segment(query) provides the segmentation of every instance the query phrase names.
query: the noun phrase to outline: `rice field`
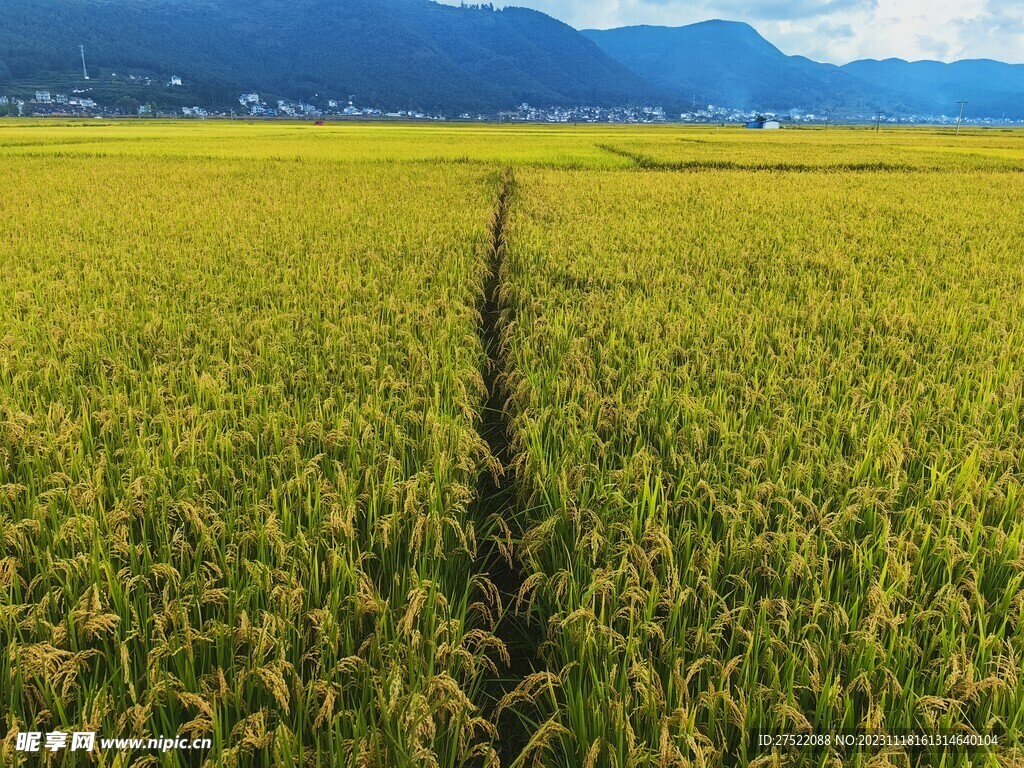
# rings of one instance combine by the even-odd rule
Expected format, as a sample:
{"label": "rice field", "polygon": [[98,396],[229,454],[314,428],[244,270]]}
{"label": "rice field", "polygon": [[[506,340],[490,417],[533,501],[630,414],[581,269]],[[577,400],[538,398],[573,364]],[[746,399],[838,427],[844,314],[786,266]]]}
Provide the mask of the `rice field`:
{"label": "rice field", "polygon": [[[1024,766],[1024,172],[1024,134],[1009,132],[810,130],[769,134],[710,128],[0,121],[0,765],[295,766],[546,768],[748,766]],[[101,736],[211,738],[203,752],[134,749],[26,753],[18,734],[95,730]],[[761,738],[791,734],[999,736],[999,747],[785,746]]]}

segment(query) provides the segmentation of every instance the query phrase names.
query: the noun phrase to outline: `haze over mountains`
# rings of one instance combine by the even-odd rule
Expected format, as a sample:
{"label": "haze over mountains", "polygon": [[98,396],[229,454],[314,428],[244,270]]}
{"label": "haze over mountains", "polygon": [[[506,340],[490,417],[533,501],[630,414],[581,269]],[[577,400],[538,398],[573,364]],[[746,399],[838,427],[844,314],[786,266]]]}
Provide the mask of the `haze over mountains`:
{"label": "haze over mountains", "polygon": [[972,115],[1024,119],[1024,66],[989,61],[909,63],[897,60],[857,62],[841,67],[783,54],[746,24],[716,21],[678,28],[642,27],[580,32],[540,12],[518,8],[456,7],[418,0],[5,0],[0,35],[0,93],[80,76],[79,44],[85,44],[94,68],[182,75],[197,98],[212,104],[231,104],[244,89],[297,98],[353,95],[362,103],[386,108],[493,112],[526,102],[539,106],[593,106],[660,105],[675,114],[695,103],[749,109],[826,111],[838,114],[877,109],[903,114],[951,114],[958,98],[970,98]]}

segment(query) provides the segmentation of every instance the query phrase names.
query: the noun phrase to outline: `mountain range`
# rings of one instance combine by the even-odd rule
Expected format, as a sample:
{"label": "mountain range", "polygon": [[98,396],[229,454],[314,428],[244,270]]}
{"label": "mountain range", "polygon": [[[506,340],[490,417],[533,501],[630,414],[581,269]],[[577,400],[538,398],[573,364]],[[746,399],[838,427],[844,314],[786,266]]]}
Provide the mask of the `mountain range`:
{"label": "mountain range", "polygon": [[399,109],[494,112],[526,102],[538,106],[596,106],[661,105],[674,114],[696,103],[756,110],[803,110],[841,114],[881,109],[894,114],[950,114],[959,98],[971,99],[971,115],[1024,119],[1024,66],[990,61],[939,62],[861,61],[838,67],[783,53],[744,23],[711,21],[679,28],[647,27],[578,31],[542,13],[528,9],[441,5],[427,0],[5,0],[0,31],[0,94],[82,79],[78,45],[84,45],[93,71],[177,74],[188,84],[187,96],[214,106],[231,104],[242,90],[295,98],[354,96],[360,104]]}
{"label": "mountain range", "polygon": [[908,62],[900,59],[858,61],[842,66],[820,63],[801,56],[787,56],[746,24],[716,20],[676,28],[639,26],[608,30],[587,30],[582,32],[606,53],[653,84],[680,97],[691,93],[691,103],[714,104],[746,109],[785,110],[796,108],[835,113],[881,110],[898,114],[939,115],[955,112],[959,98],[970,99],[972,115],[1024,118],[1024,66],[988,60],[961,61],[949,64],[933,61]]}

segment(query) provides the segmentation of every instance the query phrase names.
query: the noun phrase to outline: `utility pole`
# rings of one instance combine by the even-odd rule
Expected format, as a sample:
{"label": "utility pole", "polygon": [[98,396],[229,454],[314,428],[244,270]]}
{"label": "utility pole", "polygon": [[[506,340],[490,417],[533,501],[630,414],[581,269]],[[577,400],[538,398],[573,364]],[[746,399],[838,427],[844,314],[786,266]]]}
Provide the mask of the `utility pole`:
{"label": "utility pole", "polygon": [[89,81],[89,76],[87,72],[85,56],[84,49],[84,45],[80,45],[80,50],[82,62],[83,70],[83,74],[84,80]]}
{"label": "utility pole", "polygon": [[880,132],[880,122],[882,114],[882,110],[879,110],[876,115],[876,133]]}
{"label": "utility pole", "polygon": [[960,134],[960,130],[964,112],[964,106],[970,102],[962,99],[957,102],[960,108],[957,124],[957,128],[956,135],[959,136]]}

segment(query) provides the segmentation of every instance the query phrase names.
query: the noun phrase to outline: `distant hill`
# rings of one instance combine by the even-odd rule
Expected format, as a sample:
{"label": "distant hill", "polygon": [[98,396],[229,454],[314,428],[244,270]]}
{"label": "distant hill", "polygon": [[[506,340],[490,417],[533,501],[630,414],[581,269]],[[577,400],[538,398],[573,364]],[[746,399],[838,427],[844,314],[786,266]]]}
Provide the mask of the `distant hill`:
{"label": "distant hill", "polygon": [[527,102],[546,105],[591,104],[605,106],[661,102],[666,96],[607,55],[572,28],[541,13],[523,9],[460,8],[419,0],[34,0],[5,0],[0,27],[0,85],[56,73],[75,74],[79,71],[78,45],[85,44],[92,67],[180,74],[214,102],[249,89],[302,98],[317,93],[356,96],[363,105],[444,110],[496,110]]}
{"label": "distant hill", "polygon": [[897,59],[855,62],[841,67],[784,54],[747,24],[716,20],[676,28],[641,26],[604,30],[586,30],[582,33],[599,45],[603,51],[639,75],[685,101],[751,109],[785,110],[799,108],[837,113],[881,109],[892,114],[951,114],[959,97],[971,99],[970,114],[977,116],[1024,118],[1024,66],[988,61],[966,61],[949,64],[937,62],[908,62]]}
{"label": "distant hill", "polygon": [[1016,119],[1024,118],[1024,65],[1015,65],[989,60],[967,60],[947,64],[935,61],[908,62],[900,59],[864,60],[845,65],[842,70],[873,88],[898,92],[911,110],[933,114],[953,114],[957,108],[955,102],[962,97],[970,100],[969,114],[998,118],[1004,115]]}
{"label": "distant hill", "polygon": [[863,84],[837,67],[814,62],[806,58],[786,56],[747,24],[715,20],[677,28],[642,26],[601,31],[587,30],[583,32],[613,58],[643,77],[691,102],[695,96],[697,105],[713,104],[746,109],[786,109],[803,106],[816,109],[867,106],[871,95]]}

